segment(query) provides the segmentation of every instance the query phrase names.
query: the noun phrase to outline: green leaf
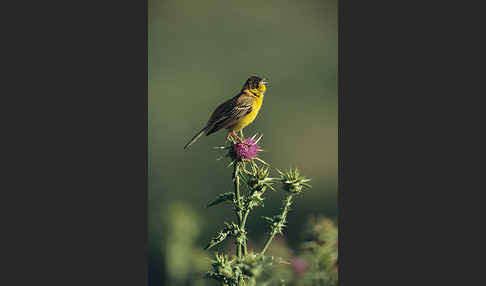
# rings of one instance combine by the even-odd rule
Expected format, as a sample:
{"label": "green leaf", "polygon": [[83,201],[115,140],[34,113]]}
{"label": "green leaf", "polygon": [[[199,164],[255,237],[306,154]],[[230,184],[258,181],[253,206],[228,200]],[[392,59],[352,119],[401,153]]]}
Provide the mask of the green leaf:
{"label": "green leaf", "polygon": [[215,246],[220,243],[227,237],[231,230],[226,228],[221,231],[220,231],[216,237],[214,237],[204,249],[206,250],[211,248]]}
{"label": "green leaf", "polygon": [[268,222],[272,224],[273,222],[274,224],[274,220],[273,217],[270,217],[262,216],[263,219]]}
{"label": "green leaf", "polygon": [[223,202],[226,201],[233,201],[234,199],[234,193],[232,192],[227,192],[221,194],[215,199],[207,204],[207,207],[213,206]]}

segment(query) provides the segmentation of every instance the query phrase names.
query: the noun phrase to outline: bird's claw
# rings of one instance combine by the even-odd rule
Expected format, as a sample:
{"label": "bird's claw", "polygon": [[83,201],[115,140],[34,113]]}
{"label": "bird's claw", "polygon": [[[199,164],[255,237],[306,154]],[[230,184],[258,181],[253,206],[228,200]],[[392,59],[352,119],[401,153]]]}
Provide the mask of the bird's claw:
{"label": "bird's claw", "polygon": [[232,141],[230,139],[231,136],[235,137],[238,142],[240,143],[244,143],[244,142],[240,137],[239,138],[235,132],[230,132],[229,134],[228,132],[227,139],[228,141]]}

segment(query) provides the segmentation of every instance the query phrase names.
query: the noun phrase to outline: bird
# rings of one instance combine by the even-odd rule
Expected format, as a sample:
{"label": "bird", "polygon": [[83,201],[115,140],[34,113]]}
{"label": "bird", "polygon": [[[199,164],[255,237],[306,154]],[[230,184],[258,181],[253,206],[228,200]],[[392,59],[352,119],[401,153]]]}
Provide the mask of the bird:
{"label": "bird", "polygon": [[244,84],[242,89],[237,95],[218,106],[214,111],[206,124],[183,148],[186,149],[197,141],[204,133],[207,136],[216,132],[221,129],[226,128],[228,132],[226,139],[229,140],[232,135],[233,136],[240,141],[242,140],[235,134],[253,122],[257,116],[262,105],[265,91],[266,91],[268,82],[267,79],[256,76],[250,76]]}

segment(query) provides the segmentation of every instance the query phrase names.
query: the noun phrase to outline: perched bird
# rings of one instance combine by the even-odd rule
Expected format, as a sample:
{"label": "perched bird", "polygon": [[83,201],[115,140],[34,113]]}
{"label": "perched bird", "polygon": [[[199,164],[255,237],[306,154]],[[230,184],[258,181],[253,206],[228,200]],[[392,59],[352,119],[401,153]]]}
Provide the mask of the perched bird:
{"label": "perched bird", "polygon": [[251,76],[245,83],[241,91],[234,97],[218,106],[211,116],[206,125],[185,145],[184,150],[193,144],[204,134],[209,135],[223,128],[228,130],[227,140],[232,136],[239,138],[236,134],[236,132],[241,130],[254,121],[262,105],[264,94],[266,90],[267,80],[256,76]]}

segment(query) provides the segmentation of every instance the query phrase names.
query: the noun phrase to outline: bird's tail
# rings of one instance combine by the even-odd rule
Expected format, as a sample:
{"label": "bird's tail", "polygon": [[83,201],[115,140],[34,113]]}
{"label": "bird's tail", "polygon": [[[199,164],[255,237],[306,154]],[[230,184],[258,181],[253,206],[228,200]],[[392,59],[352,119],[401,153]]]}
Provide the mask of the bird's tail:
{"label": "bird's tail", "polygon": [[184,149],[186,149],[193,144],[206,132],[207,128],[208,127],[205,127],[199,131],[185,146]]}

